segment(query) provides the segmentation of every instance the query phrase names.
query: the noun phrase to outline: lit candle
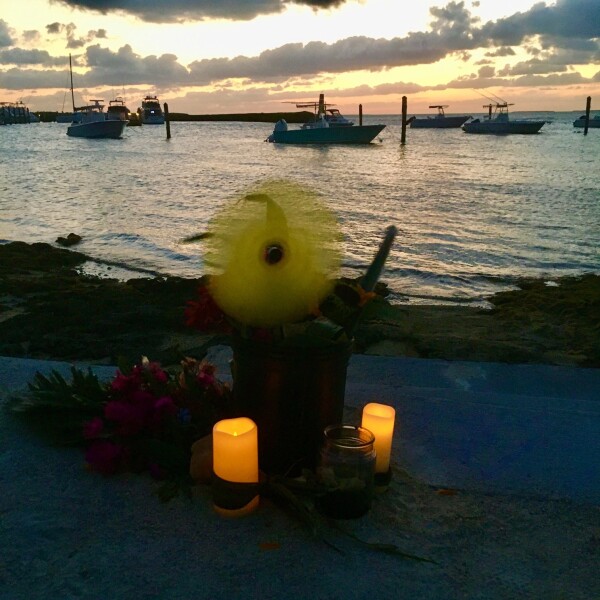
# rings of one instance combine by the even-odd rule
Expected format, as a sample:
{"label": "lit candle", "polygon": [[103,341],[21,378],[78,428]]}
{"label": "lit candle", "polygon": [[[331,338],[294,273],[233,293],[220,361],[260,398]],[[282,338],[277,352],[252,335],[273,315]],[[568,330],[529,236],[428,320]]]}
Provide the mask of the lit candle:
{"label": "lit candle", "polygon": [[376,473],[387,473],[390,466],[390,459],[395,417],[395,409],[391,406],[375,403],[369,403],[364,407],[362,417],[362,427],[366,428],[374,434],[375,438],[374,446],[376,451],[376,462],[375,469]]}
{"label": "lit candle", "polygon": [[[222,480],[236,484],[257,484],[259,480],[258,453],[258,437],[257,426],[251,419],[243,417],[218,421],[213,428],[213,470],[216,476]],[[258,504],[259,496],[255,495],[243,506],[233,509],[215,506],[219,513],[229,516],[237,516],[248,513],[255,509]]]}

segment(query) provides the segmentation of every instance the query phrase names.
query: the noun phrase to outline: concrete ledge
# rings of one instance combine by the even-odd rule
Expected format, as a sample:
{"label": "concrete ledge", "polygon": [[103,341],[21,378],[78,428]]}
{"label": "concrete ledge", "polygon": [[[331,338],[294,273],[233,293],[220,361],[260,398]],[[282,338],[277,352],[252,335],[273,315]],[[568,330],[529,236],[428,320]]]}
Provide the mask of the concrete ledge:
{"label": "concrete ledge", "polygon": [[[349,412],[372,400],[395,405],[398,417],[393,456],[394,475],[388,492],[375,498],[371,511],[358,521],[321,524],[322,538],[313,538],[297,520],[265,497],[255,515],[239,520],[223,520],[212,511],[210,486],[197,487],[191,500],[179,498],[166,505],[159,503],[149,477],[130,475],[105,478],[85,471],[81,450],[52,448],[25,430],[4,411],[0,411],[0,597],[7,600],[98,599],[102,598],[177,599],[363,599],[373,596],[384,599],[440,598],[445,600],[562,597],[578,600],[600,597],[600,581],[597,576],[600,539],[598,532],[600,408],[596,395],[600,382],[600,372],[570,369],[353,356],[349,367],[347,393]],[[55,368],[68,375],[70,364],[2,358],[0,362],[0,401],[26,386],[38,369],[46,373]],[[397,545],[402,551],[435,559],[435,564],[417,562],[375,551],[346,534],[368,541]],[[222,375],[228,372],[227,350],[214,350]],[[100,377],[111,378],[114,367],[95,367]]]}

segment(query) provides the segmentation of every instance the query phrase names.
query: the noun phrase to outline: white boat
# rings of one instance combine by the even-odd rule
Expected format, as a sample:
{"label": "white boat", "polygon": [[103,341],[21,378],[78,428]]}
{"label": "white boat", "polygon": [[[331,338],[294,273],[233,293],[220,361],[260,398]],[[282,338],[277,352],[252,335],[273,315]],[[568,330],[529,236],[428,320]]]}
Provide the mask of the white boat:
{"label": "white boat", "polygon": [[71,123],[67,129],[67,135],[72,137],[95,138],[107,138],[116,139],[121,138],[127,122],[119,119],[107,119],[107,115],[103,112],[104,106],[101,100],[94,99],[89,102],[95,103],[85,106],[75,108],[75,112],[80,115],[80,121],[75,121]]}
{"label": "white boat", "polygon": [[482,107],[488,108],[488,116],[481,119],[475,119],[462,125],[462,129],[467,133],[490,134],[533,134],[538,133],[546,121],[522,119],[509,120],[508,108],[509,104],[505,102],[500,103],[496,102],[495,105],[491,103]]}
{"label": "white boat", "polygon": [[[593,117],[590,116],[588,123],[588,128],[600,128],[600,115],[596,115]],[[585,127],[586,118],[585,114],[575,120],[573,123],[573,127]]]}
{"label": "white boat", "polygon": [[353,122],[342,116],[337,109],[328,109],[324,101],[324,94],[320,94],[319,103],[295,103],[298,108],[315,107],[315,116],[314,120],[303,124],[299,129],[290,130],[286,121],[282,118],[276,123],[272,134],[265,140],[269,142],[293,144],[367,144],[373,141],[378,134],[384,129],[385,125],[364,125],[355,126]]}
{"label": "white boat", "polygon": [[130,112],[124,101],[123,97],[117,97],[113,100],[110,99],[106,114],[106,118],[109,120],[120,120],[128,122],[129,120],[129,114]]}
{"label": "white boat", "polygon": [[142,104],[138,111],[139,119],[141,124],[156,124],[160,125],[165,123],[164,113],[161,108],[159,100],[156,96],[147,96],[142,100]]}
{"label": "white boat", "polygon": [[77,137],[94,139],[97,138],[107,138],[116,139],[121,137],[126,125],[126,121],[118,120],[108,120],[105,113],[103,112],[104,106],[101,100],[91,100],[92,104],[80,107],[75,107],[74,100],[71,58],[70,59],[71,94],[72,98],[74,115],[77,115],[67,129],[67,135],[71,137]]}
{"label": "white boat", "polygon": [[466,115],[456,116],[446,116],[444,110],[449,105],[430,105],[429,108],[438,110],[437,116],[428,116],[423,118],[413,117],[410,118],[410,128],[458,128],[472,117]]}

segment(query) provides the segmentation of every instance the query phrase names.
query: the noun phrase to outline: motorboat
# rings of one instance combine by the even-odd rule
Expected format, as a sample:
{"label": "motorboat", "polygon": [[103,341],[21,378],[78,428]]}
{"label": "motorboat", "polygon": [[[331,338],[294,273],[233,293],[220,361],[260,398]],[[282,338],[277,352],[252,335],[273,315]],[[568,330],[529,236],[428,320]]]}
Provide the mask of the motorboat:
{"label": "motorboat", "polygon": [[[590,117],[588,121],[588,128],[600,128],[600,115],[595,115],[594,117]],[[575,120],[573,123],[573,127],[585,127],[586,123],[586,116],[584,115]]]}
{"label": "motorboat", "polygon": [[546,122],[542,120],[516,119],[509,119],[508,106],[512,105],[505,102],[497,103],[491,103],[482,107],[488,108],[488,115],[481,120],[477,119],[467,122],[462,125],[462,129],[467,133],[490,134],[537,134]]}
{"label": "motorboat", "polygon": [[73,121],[67,129],[67,135],[72,137],[95,138],[106,138],[117,139],[121,137],[127,122],[119,119],[108,119],[106,114],[103,112],[104,106],[101,100],[96,99],[89,101],[93,103],[82,107],[76,107],[74,112],[80,115],[79,120]]}
{"label": "motorboat", "polygon": [[143,124],[157,124],[159,125],[164,124],[165,120],[164,114],[162,110],[157,96],[147,96],[142,100],[142,104],[138,111],[139,121]]}
{"label": "motorboat", "polygon": [[273,132],[266,138],[267,142],[294,144],[370,144],[386,126],[382,124],[372,125],[356,125],[341,115],[338,109],[328,109],[324,101],[324,94],[320,94],[319,103],[295,103],[298,108],[315,107],[315,119],[301,125],[299,129],[289,129],[285,119],[280,119],[275,125]]}
{"label": "motorboat", "polygon": [[325,117],[330,127],[346,127],[354,125],[354,122],[348,119],[342,115],[338,109],[332,108],[326,108]]}
{"label": "motorboat", "polygon": [[4,124],[32,123],[36,123],[40,122],[39,117],[28,109],[26,105],[21,101],[17,101],[15,102],[0,102],[0,121]]}
{"label": "motorboat", "polygon": [[94,99],[90,101],[92,104],[80,107],[75,107],[71,57],[69,54],[69,61],[71,86],[71,94],[73,106],[73,114],[77,115],[67,129],[67,135],[71,137],[91,138],[107,138],[116,139],[121,137],[127,121],[106,119],[106,115],[103,111],[104,107],[102,100]]}
{"label": "motorboat", "polygon": [[130,112],[124,101],[123,97],[117,97],[114,99],[109,101],[106,114],[106,119],[111,120],[120,120],[128,122],[129,120],[129,114]]}
{"label": "motorboat", "polygon": [[[353,126],[354,122],[343,116],[338,109],[325,107],[323,115],[329,127],[344,127]],[[301,128],[306,129],[314,127],[314,124],[317,120],[318,113],[316,113],[315,121],[313,121],[302,124]],[[296,105],[299,107],[307,107],[307,104]]]}
{"label": "motorboat", "polygon": [[429,109],[437,109],[437,115],[429,116],[423,118],[411,117],[410,122],[410,128],[458,128],[471,118],[471,116],[464,115],[458,116],[446,116],[444,110],[449,105],[430,105]]}

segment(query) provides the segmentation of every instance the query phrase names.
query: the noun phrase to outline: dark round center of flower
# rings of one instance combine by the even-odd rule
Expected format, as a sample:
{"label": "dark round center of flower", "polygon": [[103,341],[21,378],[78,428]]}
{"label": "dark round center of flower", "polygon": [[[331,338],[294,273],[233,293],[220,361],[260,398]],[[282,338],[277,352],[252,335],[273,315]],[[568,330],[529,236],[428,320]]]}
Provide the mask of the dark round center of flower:
{"label": "dark round center of flower", "polygon": [[265,249],[264,256],[265,261],[270,265],[274,265],[280,262],[284,257],[284,248],[279,244],[276,243],[268,245]]}

